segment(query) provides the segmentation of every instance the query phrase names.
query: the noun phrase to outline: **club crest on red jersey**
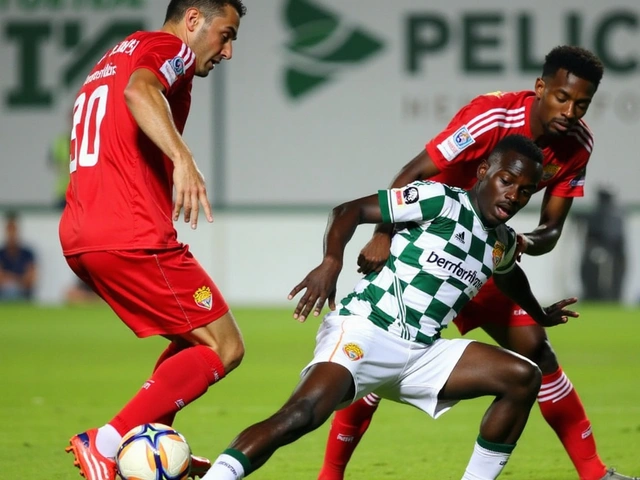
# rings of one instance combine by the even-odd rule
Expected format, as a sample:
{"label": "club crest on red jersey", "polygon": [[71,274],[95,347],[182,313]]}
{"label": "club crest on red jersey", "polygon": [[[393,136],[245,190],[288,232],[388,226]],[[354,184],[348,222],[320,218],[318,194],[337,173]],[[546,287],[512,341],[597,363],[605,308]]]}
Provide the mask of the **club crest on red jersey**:
{"label": "club crest on red jersey", "polygon": [[349,359],[353,361],[357,361],[363,358],[364,353],[361,347],[354,343],[349,343],[344,345],[342,349],[344,353]]}
{"label": "club crest on red jersey", "polygon": [[494,268],[501,263],[503,259],[505,254],[506,248],[504,244],[498,241],[496,241],[493,248],[492,255]]}
{"label": "club crest on red jersey", "polygon": [[550,180],[551,179],[560,171],[561,167],[560,165],[552,164],[548,164],[543,167],[543,172],[542,176],[541,181],[545,182]]}
{"label": "club crest on red jersey", "polygon": [[196,303],[199,307],[204,308],[211,311],[213,300],[211,290],[208,286],[204,286],[195,291],[193,296]]}

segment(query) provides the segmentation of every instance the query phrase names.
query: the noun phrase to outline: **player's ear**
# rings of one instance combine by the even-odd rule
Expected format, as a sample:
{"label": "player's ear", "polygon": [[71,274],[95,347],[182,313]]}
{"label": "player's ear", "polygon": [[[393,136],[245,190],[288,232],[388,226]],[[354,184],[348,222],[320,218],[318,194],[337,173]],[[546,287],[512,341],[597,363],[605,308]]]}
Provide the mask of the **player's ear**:
{"label": "player's ear", "polygon": [[198,9],[194,7],[189,7],[185,12],[184,21],[189,32],[194,32],[197,26],[199,18],[201,13]]}
{"label": "player's ear", "polygon": [[539,101],[542,98],[546,83],[542,77],[538,77],[536,80],[534,87],[535,95],[536,93],[536,97]]}
{"label": "player's ear", "polygon": [[482,180],[486,175],[487,172],[489,168],[489,164],[487,160],[483,160],[480,164],[477,169],[477,176],[478,180]]}

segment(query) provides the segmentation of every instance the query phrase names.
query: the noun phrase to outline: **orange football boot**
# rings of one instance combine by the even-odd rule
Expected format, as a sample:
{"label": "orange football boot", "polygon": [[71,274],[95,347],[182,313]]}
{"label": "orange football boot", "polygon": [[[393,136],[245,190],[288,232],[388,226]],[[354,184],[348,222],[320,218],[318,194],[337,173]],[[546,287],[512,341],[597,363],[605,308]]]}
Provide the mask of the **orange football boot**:
{"label": "orange football boot", "polygon": [[82,433],[72,436],[69,442],[70,446],[65,449],[66,452],[73,452],[75,457],[74,466],[78,467],[80,471],[80,475],[84,477],[88,480],[116,480],[116,464],[113,459],[105,457],[98,452],[95,446],[96,436],[99,429],[95,428]]}

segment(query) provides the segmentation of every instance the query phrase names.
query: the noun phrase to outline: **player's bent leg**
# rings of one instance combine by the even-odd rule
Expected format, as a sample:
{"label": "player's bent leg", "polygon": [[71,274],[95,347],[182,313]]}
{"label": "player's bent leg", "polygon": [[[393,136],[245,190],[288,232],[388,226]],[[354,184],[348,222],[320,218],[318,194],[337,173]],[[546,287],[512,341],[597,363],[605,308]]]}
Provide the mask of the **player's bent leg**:
{"label": "player's bent leg", "polygon": [[607,468],[598,455],[591,425],[581,400],[567,376],[559,365],[556,355],[547,337],[545,329],[536,324],[513,327],[498,325],[484,325],[483,329],[501,345],[525,356],[538,364],[543,374],[542,383],[538,397],[538,402],[542,415],[555,432],[563,445],[576,469],[581,480],[599,480],[607,476]]}
{"label": "player's bent leg", "polygon": [[[244,343],[241,332],[231,312],[229,311],[219,319],[203,327],[198,328],[187,334],[182,336],[181,340],[196,344],[205,345],[217,353],[221,360],[226,375],[239,366],[245,353]],[[190,478],[202,478],[211,467],[211,462],[206,458],[192,455],[191,469]]]}
{"label": "player's bent leg", "polygon": [[245,429],[218,458],[203,479],[232,480],[242,478],[263,465],[277,449],[294,441],[317,428],[325,422],[338,405],[353,398],[356,391],[352,375],[345,367],[335,363],[323,362],[314,365],[310,368],[285,404],[272,416]]}
{"label": "player's bent leg", "polygon": [[229,311],[217,319],[202,327],[197,328],[189,332],[178,335],[170,335],[166,337],[183,346],[205,345],[215,352],[219,357],[226,375],[234,369],[241,363],[245,352],[245,347],[241,331],[231,311]]}
{"label": "player's bent leg", "polygon": [[463,476],[463,480],[494,479],[502,472],[525,426],[541,382],[541,371],[530,361],[500,348],[475,342],[467,347],[439,395],[439,400],[459,400],[491,395],[496,397],[486,412],[481,423],[479,435],[475,444],[473,453]]}
{"label": "player's bent leg", "polygon": [[526,424],[531,407],[535,401],[541,383],[541,373],[536,365],[524,358],[498,347],[477,342],[473,342],[467,347],[439,395],[439,400],[461,400],[490,395],[496,398],[485,414],[481,426],[480,433],[485,440],[495,443],[515,444]]}
{"label": "player's bent leg", "polygon": [[371,393],[347,407],[336,412],[331,423],[324,456],[323,464],[318,476],[318,480],[343,480],[347,465],[361,439],[367,430],[380,401],[380,397]]}
{"label": "player's bent leg", "polygon": [[122,435],[138,424],[155,422],[174,414],[180,409],[194,401],[206,392],[211,385],[223,379],[227,373],[239,364],[244,353],[244,346],[240,332],[230,312],[226,312],[223,316],[205,326],[180,335],[164,335],[180,346],[179,351],[162,362],[142,388],[120,412],[109,423]]}

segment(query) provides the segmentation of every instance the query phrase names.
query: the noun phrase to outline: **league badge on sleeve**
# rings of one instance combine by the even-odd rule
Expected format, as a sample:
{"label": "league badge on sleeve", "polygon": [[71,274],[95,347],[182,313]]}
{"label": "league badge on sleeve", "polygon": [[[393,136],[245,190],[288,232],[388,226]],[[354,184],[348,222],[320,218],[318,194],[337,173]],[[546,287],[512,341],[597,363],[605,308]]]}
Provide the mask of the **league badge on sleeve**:
{"label": "league badge on sleeve", "polygon": [[171,60],[170,59],[170,64],[173,70],[177,76],[183,75],[184,74],[185,64],[184,66],[184,61],[180,56],[176,56],[176,57]]}
{"label": "league badge on sleeve", "polygon": [[462,126],[441,143],[437,145],[437,147],[447,161],[452,161],[458,154],[471,145],[475,143],[475,140],[469,131],[466,126]]}
{"label": "league badge on sleeve", "polygon": [[212,296],[211,290],[208,286],[204,286],[195,291],[193,296],[196,303],[199,307],[209,310],[211,310],[213,301]]}
{"label": "league badge on sleeve", "polygon": [[570,187],[574,188],[577,187],[582,187],[585,185],[586,177],[586,168],[580,171],[569,183]]}
{"label": "league badge on sleeve", "polygon": [[184,75],[185,71],[185,64],[184,60],[181,56],[177,56],[167,61],[160,67],[160,71],[164,76],[170,87],[174,84],[180,76]]}

